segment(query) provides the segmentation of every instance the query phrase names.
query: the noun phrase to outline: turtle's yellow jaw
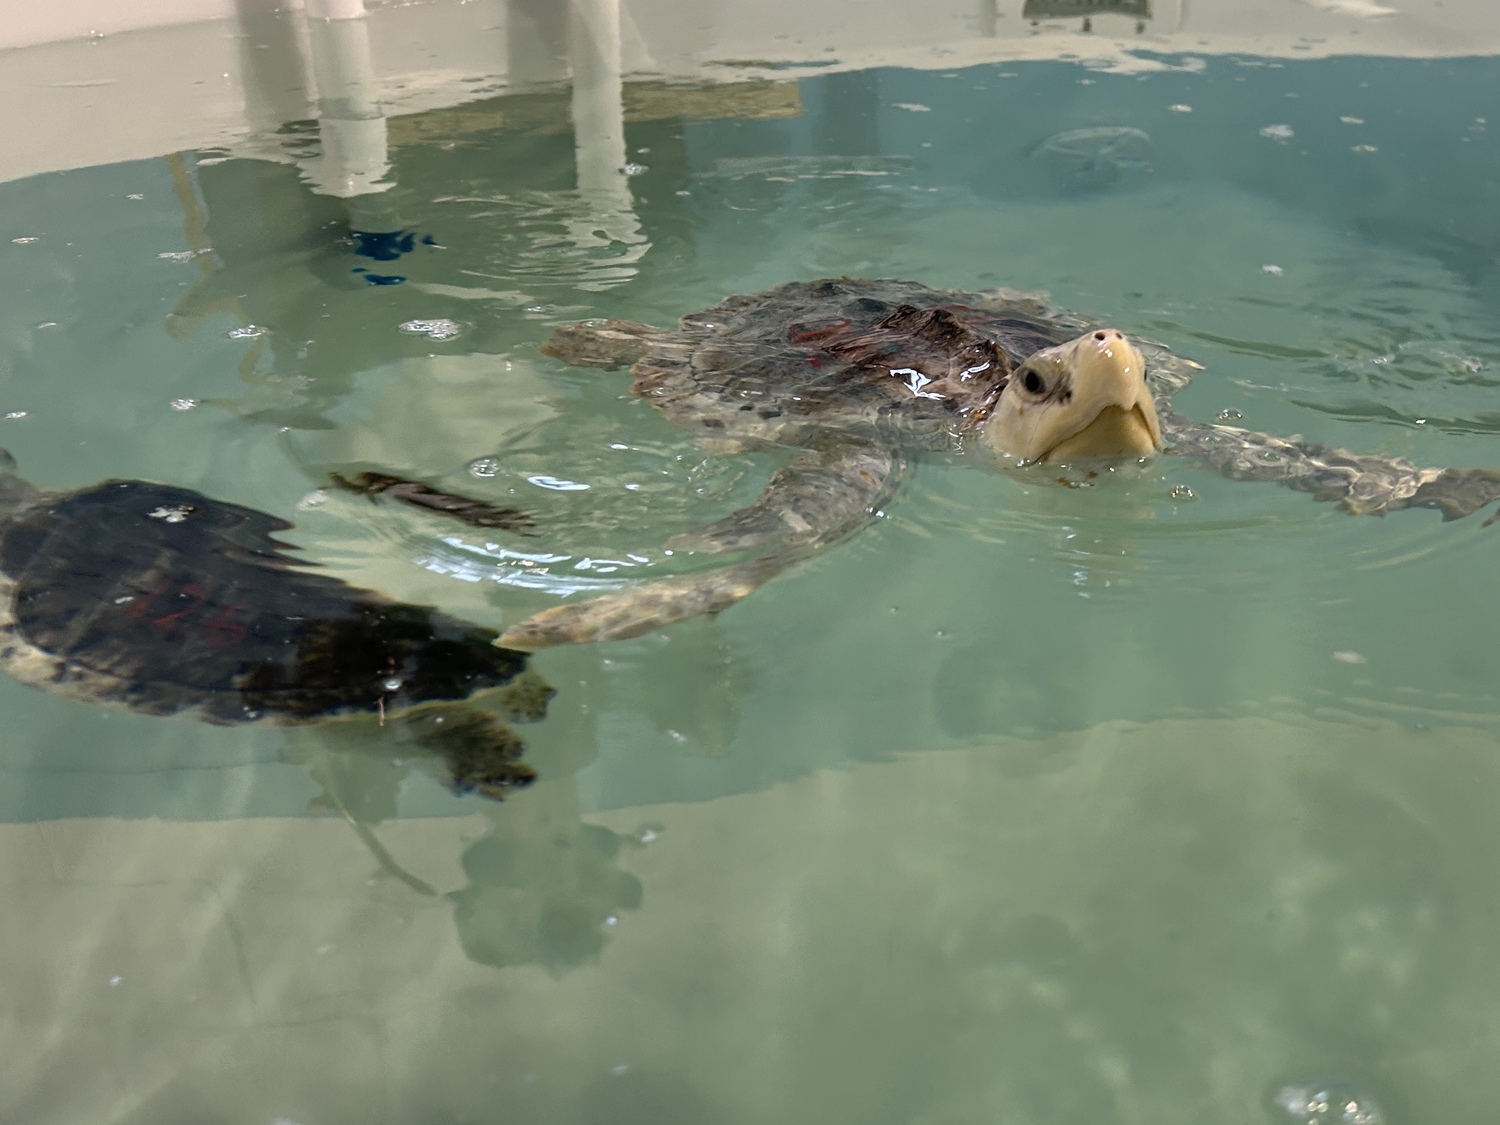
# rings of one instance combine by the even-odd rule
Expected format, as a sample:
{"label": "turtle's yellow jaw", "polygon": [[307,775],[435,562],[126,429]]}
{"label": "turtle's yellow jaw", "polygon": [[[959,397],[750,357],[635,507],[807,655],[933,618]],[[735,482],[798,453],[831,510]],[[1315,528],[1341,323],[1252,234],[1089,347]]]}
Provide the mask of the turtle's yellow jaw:
{"label": "turtle's yellow jaw", "polygon": [[1069,342],[1036,353],[1015,369],[983,431],[986,441],[998,453],[1027,462],[1058,462],[1089,458],[1141,457],[1161,448],[1160,424],[1145,379],[1145,364],[1141,354],[1118,329],[1099,329]]}

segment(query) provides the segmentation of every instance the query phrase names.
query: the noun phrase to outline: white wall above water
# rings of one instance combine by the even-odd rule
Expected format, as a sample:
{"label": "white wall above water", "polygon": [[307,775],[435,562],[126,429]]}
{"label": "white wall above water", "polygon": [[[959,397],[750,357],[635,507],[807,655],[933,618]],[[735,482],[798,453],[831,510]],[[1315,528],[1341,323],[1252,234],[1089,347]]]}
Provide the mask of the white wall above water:
{"label": "white wall above water", "polygon": [[[749,5],[714,0],[573,0],[575,10],[619,5],[618,66],[625,73],[704,81],[794,76],[883,65],[948,68],[990,61],[1061,58],[1107,67],[1155,65],[1132,52],[1243,53],[1299,58],[1344,54],[1438,57],[1500,53],[1500,6],[1493,0],[1140,0],[1120,6],[1151,15],[1095,13],[1085,33],[1082,14],[1032,19],[1029,15],[1109,6],[1112,0],[931,0],[921,5],[845,0],[761,0]],[[128,5],[91,0],[35,5],[10,2],[0,31],[0,98],[10,109],[6,144],[0,154],[0,180],[244,141],[269,125],[319,116],[308,30],[310,17],[356,13],[360,0],[305,0],[277,6],[270,0],[142,0]],[[402,4],[371,1],[368,19],[369,64],[379,102],[388,116],[463,103],[527,81],[567,78],[567,6],[553,0],[442,0]]]}

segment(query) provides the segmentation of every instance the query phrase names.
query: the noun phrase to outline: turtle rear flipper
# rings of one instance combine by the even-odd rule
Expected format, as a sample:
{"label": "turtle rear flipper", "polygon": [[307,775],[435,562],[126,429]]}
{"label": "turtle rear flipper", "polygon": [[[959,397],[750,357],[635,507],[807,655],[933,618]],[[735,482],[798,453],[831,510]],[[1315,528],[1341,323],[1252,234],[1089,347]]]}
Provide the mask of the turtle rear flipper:
{"label": "turtle rear flipper", "polygon": [[[1438,508],[1442,513],[1444,520],[1451,520],[1471,514],[1500,497],[1500,471],[1489,469],[1449,469],[1440,470],[1435,478],[1421,485],[1407,502],[1406,506]],[[1500,510],[1483,521],[1486,527],[1500,521]]]}
{"label": "turtle rear flipper", "polygon": [[632,321],[612,319],[597,319],[559,327],[539,350],[543,354],[570,364],[611,370],[632,365],[645,356],[653,345],[674,339],[678,334],[665,329]]}
{"label": "turtle rear flipper", "polygon": [[645,584],[584,602],[550,608],[508,628],[495,644],[526,651],[557,645],[628,639],[695,616],[715,614],[741,600],[782,571],[859,528],[898,481],[905,463],[891,452],[873,447],[847,445],[811,454],[806,460],[777,472],[754,503],[696,533],[678,537],[671,542],[702,553],[712,554],[771,545],[763,554],[738,565]]}
{"label": "turtle rear flipper", "polygon": [[524,744],[505,722],[479,707],[463,703],[452,703],[425,707],[401,717],[400,721],[411,738],[423,751],[441,762],[447,774],[445,780],[455,794],[462,795],[473,792],[498,801],[512,790],[530,786],[537,774],[522,758]]}
{"label": "turtle rear flipper", "polygon": [[1311,494],[1318,500],[1338,502],[1349,513],[1380,515],[1410,506],[1439,508],[1446,520],[1462,518],[1500,497],[1500,471],[1485,469],[1441,469],[1421,467],[1400,458],[1356,454],[1326,446],[1227,426],[1198,424],[1169,412],[1162,416],[1163,431],[1176,452],[1192,456],[1231,479],[1276,482]]}

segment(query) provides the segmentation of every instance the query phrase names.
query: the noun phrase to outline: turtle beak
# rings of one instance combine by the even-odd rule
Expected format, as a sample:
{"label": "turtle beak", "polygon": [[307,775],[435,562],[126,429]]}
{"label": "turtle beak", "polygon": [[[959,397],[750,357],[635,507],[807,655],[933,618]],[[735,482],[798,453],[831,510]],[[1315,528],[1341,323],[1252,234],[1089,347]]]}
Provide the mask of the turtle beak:
{"label": "turtle beak", "polygon": [[1145,378],[1145,362],[1140,352],[1118,329],[1100,329],[1030,357],[1011,378],[987,433],[992,446],[1027,461],[1052,463],[1088,458],[1141,457],[1162,448],[1160,425]]}
{"label": "turtle beak", "polygon": [[1101,329],[1075,341],[1075,418],[1092,417],[1080,430],[1053,443],[1038,460],[1054,462],[1086,458],[1111,458],[1146,455],[1162,448],[1160,425],[1145,379],[1145,361],[1139,350],[1117,329]]}

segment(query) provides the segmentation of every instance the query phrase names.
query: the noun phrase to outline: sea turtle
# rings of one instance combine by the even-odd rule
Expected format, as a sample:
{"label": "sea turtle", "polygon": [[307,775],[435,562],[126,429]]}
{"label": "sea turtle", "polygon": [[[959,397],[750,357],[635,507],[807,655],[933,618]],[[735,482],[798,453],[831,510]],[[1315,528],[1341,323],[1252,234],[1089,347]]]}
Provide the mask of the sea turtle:
{"label": "sea turtle", "polygon": [[[65,696],[155,715],[183,713],[217,725],[258,721],[296,725],[355,715],[375,716],[396,738],[441,761],[444,778],[458,794],[473,791],[496,799],[535,776],[521,758],[523,744],[503,721],[540,719],[553,691],[529,668],[526,654],[494,645],[496,633],[425,606],[406,604],[307,569],[274,534],[294,526],[272,515],[184,489],[140,480],[111,480],[67,493],[42,490],[17,476],[12,456],[0,449],[0,667],[22,682]],[[471,504],[456,513],[483,523],[499,510]],[[420,489],[407,488],[402,498],[428,507]]]}
{"label": "sea turtle", "polygon": [[578,366],[631,366],[632,390],[682,427],[722,448],[795,447],[802,456],[776,473],[754,503],[668,545],[706,555],[760,550],[746,562],[548,609],[505,630],[499,642],[520,649],[629,637],[734,603],[787,566],[864,525],[897,485],[909,452],[974,448],[1010,464],[1146,457],[1159,450],[1188,455],[1234,479],[1276,481],[1341,504],[1352,513],[1378,514],[1404,507],[1436,507],[1449,519],[1469,514],[1500,495],[1500,472],[1480,469],[1428,469],[1394,458],[1366,456],[1227,426],[1195,423],[1171,411],[1169,400],[1201,367],[1165,348],[1052,308],[1040,297],[1011,290],[972,292],[933,289],[910,281],[842,279],[787,283],[757,295],[733,296],[666,329],[622,320],[591,320],[558,329],[541,351]]}

